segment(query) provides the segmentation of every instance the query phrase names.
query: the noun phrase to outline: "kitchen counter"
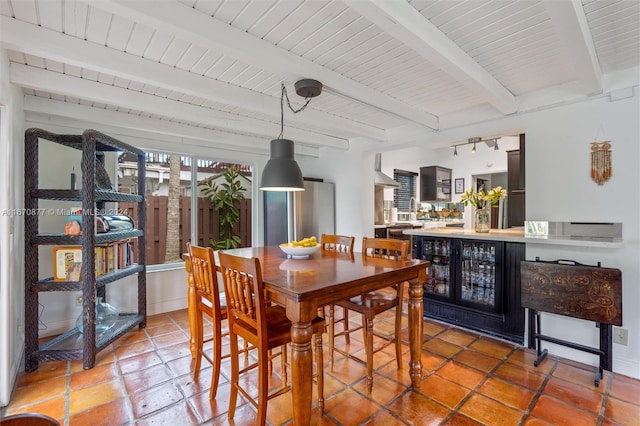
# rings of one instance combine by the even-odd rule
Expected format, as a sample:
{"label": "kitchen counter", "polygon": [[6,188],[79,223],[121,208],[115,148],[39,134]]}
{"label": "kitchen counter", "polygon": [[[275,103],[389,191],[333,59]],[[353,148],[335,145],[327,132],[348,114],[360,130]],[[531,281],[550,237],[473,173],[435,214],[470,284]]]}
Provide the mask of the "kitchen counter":
{"label": "kitchen counter", "polygon": [[387,228],[422,228],[426,229],[437,228],[443,228],[447,226],[459,226],[464,224],[464,220],[460,219],[454,219],[447,221],[431,221],[427,220],[405,221],[400,221],[392,223],[380,224],[374,225],[374,229]]}
{"label": "kitchen counter", "polygon": [[537,237],[525,237],[523,228],[497,229],[493,229],[487,233],[478,233],[471,229],[450,228],[420,229],[407,229],[402,232],[407,235],[454,238],[467,239],[514,242],[533,244],[559,245],[581,247],[621,248],[623,244],[622,239],[606,239],[595,237],[575,237],[559,236]]}

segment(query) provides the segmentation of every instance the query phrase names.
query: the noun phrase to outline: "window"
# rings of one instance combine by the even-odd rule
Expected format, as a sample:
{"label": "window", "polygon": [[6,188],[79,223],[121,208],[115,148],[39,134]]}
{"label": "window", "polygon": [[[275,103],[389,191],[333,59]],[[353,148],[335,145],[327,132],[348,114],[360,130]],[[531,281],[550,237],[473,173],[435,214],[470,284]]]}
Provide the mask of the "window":
{"label": "window", "polygon": [[[417,204],[416,193],[417,179],[418,173],[402,170],[394,169],[394,180],[400,183],[401,187],[394,189],[394,206],[400,211],[409,212],[412,208],[416,208]],[[411,198],[415,199],[411,203]]]}
{"label": "window", "polygon": [[[222,184],[226,170],[230,167],[239,172],[248,202],[241,205],[242,222],[237,231],[241,234],[242,246],[251,245],[251,206],[250,202],[252,179],[251,167],[247,165],[224,163],[218,161],[158,152],[147,152],[145,177],[146,223],[145,229],[147,265],[182,262],[181,256],[186,250],[186,243],[191,241],[192,230],[191,217],[191,198],[193,191],[201,181],[214,180]],[[198,245],[206,246],[219,235],[218,226],[219,216],[209,200],[198,191],[196,223]],[[122,192],[137,193],[138,186],[137,173],[137,157],[122,153],[118,158],[117,176],[118,190]],[[135,203],[119,203],[118,212],[134,218],[138,216]],[[171,179],[171,161],[177,161],[178,167],[173,170],[175,177]],[[192,170],[196,166],[196,177],[193,181]]]}

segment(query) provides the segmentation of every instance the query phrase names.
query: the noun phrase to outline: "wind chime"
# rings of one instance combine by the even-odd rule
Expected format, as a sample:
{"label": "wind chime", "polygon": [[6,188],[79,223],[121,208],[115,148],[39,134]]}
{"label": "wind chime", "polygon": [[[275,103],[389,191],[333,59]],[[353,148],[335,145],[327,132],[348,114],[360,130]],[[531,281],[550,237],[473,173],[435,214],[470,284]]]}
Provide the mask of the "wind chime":
{"label": "wind chime", "polygon": [[610,178],[612,173],[611,154],[611,141],[605,141],[603,142],[591,142],[591,178],[599,185],[601,185]]}

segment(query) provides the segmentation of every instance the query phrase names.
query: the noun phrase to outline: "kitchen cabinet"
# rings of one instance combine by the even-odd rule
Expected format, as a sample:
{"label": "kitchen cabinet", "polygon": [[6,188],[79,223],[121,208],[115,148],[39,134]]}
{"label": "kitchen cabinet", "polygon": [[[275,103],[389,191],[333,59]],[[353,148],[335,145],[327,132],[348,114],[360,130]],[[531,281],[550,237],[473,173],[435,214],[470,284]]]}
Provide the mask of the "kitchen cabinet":
{"label": "kitchen cabinet", "polygon": [[[82,204],[81,235],[69,235],[62,233],[39,233],[40,214],[25,215],[25,306],[25,371],[35,371],[40,361],[83,360],[83,367],[88,370],[94,366],[97,352],[109,346],[117,339],[136,326],[146,327],[146,278],[144,229],[146,212],[144,196],[145,190],[145,157],[144,152],[94,130],[86,130],[80,135],[60,135],[33,128],[25,131],[25,212],[39,212],[39,200],[55,200]],[[41,189],[38,182],[39,148],[45,140],[82,151],[82,188],[58,189]],[[76,327],[42,344],[39,339],[40,316],[43,306],[39,300],[40,292],[70,292],[82,291],[82,331]],[[106,286],[123,278],[137,274],[137,312],[120,313],[115,324],[104,332],[96,332],[96,297],[106,301]],[[138,162],[138,194],[120,193],[105,186],[105,173],[100,164],[105,152],[127,152],[136,155]],[[104,202],[135,202],[138,206],[137,229],[96,233],[97,214],[104,212]],[[63,272],[67,261],[76,270],[80,264],[80,275],[68,274],[57,280],[51,277],[40,278],[38,246],[71,246],[78,255],[71,258],[63,257]],[[115,248],[109,252],[109,269],[103,274],[97,274],[97,266],[102,264],[95,246],[121,242],[127,240],[137,240],[137,263],[126,265],[120,262],[120,257],[115,255]]]}
{"label": "kitchen cabinet", "polygon": [[524,244],[499,241],[489,241],[417,236],[416,257],[429,261],[431,265],[428,269],[427,280],[424,285],[425,316],[495,335],[522,344],[524,337],[524,311],[520,304],[519,262],[524,259]]}
{"label": "kitchen cabinet", "polygon": [[374,229],[374,237],[377,238],[387,238],[387,228],[385,227],[378,227]]}
{"label": "kitchen cabinet", "polygon": [[451,201],[451,179],[452,173],[451,169],[438,166],[420,167],[420,200],[423,202],[431,202],[438,201],[447,202]]}
{"label": "kitchen cabinet", "polygon": [[520,146],[518,150],[507,151],[507,189],[508,193],[507,202],[507,215],[508,227],[524,226],[525,214],[525,198],[526,194],[525,173],[525,163],[524,134],[520,135]]}

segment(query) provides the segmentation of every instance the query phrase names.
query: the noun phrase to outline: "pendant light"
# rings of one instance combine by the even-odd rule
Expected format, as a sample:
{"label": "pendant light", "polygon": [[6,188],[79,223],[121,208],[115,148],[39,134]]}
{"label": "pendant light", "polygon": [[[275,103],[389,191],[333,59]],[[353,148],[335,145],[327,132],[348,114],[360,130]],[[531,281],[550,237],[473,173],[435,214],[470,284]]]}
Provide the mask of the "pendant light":
{"label": "pendant light", "polygon": [[283,139],[284,122],[284,101],[286,97],[288,107],[294,114],[304,110],[309,103],[312,97],[318,96],[321,92],[322,88],[322,84],[318,81],[309,79],[304,79],[295,83],[296,93],[305,98],[305,104],[297,110],[292,109],[284,83],[281,83],[281,101],[280,105],[281,113],[281,130],[277,139],[271,140],[270,145],[270,158],[266,164],[262,174],[261,181],[260,190],[267,191],[304,191],[304,183],[302,173],[297,163],[294,158],[294,141],[287,139]]}

